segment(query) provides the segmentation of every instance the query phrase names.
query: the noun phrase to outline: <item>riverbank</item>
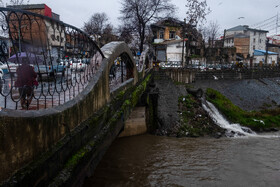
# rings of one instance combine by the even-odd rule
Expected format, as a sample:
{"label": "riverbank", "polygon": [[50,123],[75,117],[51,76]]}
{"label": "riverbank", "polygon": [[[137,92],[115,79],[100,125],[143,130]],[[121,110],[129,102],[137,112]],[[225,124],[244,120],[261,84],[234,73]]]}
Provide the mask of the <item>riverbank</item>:
{"label": "riverbank", "polygon": [[257,79],[235,80],[201,80],[196,82],[189,85],[188,86],[195,89],[201,88],[205,92],[207,88],[211,88],[218,91],[227,98],[235,105],[246,111],[260,111],[266,109],[271,109],[276,108],[280,106],[280,78],[266,78],[262,79]]}
{"label": "riverbank", "polygon": [[161,136],[184,137],[215,137],[217,138],[223,136],[225,132],[225,130],[216,125],[211,118],[207,113],[202,107],[200,99],[196,98],[187,92],[185,84],[176,84],[170,79],[163,75],[155,76],[155,85],[158,92],[157,113],[157,126],[155,131],[150,133]]}
{"label": "riverbank", "polygon": [[[195,90],[199,88],[203,89],[205,94],[208,88],[211,88],[221,95],[226,102],[218,101],[214,101],[219,97],[209,94],[207,99],[214,103],[227,119],[231,121],[251,128],[255,131],[260,132],[277,131],[280,127],[280,108],[280,78],[275,78],[244,80],[210,80],[198,81],[192,84],[185,85],[183,84],[176,84],[169,79],[162,79],[156,80],[156,86],[159,90],[158,111],[158,124],[157,129],[154,134],[158,135],[182,137],[203,137],[207,136],[219,138],[225,135],[225,130],[217,126],[214,121],[210,118],[208,114],[202,107],[201,101],[186,91],[186,87]],[[221,106],[228,106],[229,100],[232,106],[226,110]],[[220,106],[216,104],[220,102]]]}
{"label": "riverbank", "polygon": [[250,128],[251,129],[258,132],[269,131],[277,131],[280,127],[280,109],[279,107],[272,109],[264,109],[260,111],[246,111],[235,105],[227,98],[219,92],[211,88],[207,88],[205,95],[206,95],[206,99],[215,105],[222,114],[225,115],[228,120],[234,123],[237,123]]}

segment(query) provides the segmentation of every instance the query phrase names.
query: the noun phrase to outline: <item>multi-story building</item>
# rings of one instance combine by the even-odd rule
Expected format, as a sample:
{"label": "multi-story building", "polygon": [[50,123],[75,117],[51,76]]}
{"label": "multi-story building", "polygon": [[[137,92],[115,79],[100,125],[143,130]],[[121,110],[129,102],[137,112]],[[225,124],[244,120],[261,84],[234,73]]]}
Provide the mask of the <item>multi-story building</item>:
{"label": "multi-story building", "polygon": [[153,46],[154,47],[156,56],[158,61],[181,61],[185,62],[187,57],[199,57],[203,56],[202,36],[195,28],[191,28],[188,24],[186,24],[182,21],[177,20],[172,18],[168,18],[151,25],[151,28],[153,32],[154,37]]}
{"label": "multi-story building", "polygon": [[225,35],[224,46],[227,47],[235,47],[237,55],[245,59],[248,59],[248,57],[252,57],[254,53],[254,50],[265,50],[266,46],[266,39],[268,31],[250,28],[246,25],[241,26],[241,25],[226,30]]}

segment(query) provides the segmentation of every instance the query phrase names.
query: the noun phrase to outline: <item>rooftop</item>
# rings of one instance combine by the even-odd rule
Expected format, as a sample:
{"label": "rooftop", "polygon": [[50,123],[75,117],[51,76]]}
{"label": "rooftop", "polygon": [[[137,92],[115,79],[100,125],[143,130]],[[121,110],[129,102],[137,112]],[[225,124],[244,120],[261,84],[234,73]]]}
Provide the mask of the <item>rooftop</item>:
{"label": "rooftop", "polygon": [[251,28],[250,29],[248,25],[240,25],[229,29],[226,30],[229,31],[251,31],[262,32],[266,32],[266,33],[269,31],[257,29]]}
{"label": "rooftop", "polygon": [[8,8],[23,9],[43,9],[47,6],[44,4],[30,4],[26,5],[11,5],[7,6]]}
{"label": "rooftop", "polygon": [[[262,56],[266,54],[266,50],[254,50],[254,56]],[[267,50],[267,54],[270,55],[277,55],[279,54],[274,52],[268,51]]]}

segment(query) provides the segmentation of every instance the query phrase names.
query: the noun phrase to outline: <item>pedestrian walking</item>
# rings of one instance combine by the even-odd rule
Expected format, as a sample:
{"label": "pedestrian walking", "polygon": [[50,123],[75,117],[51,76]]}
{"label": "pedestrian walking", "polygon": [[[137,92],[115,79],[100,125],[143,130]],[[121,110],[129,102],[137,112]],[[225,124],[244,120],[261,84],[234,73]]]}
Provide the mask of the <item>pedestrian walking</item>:
{"label": "pedestrian walking", "polygon": [[18,68],[16,72],[17,74],[17,79],[15,83],[15,87],[17,87],[19,91],[20,96],[20,100],[22,108],[24,109],[28,108],[31,102],[34,95],[34,86],[38,86],[38,81],[36,80],[37,76],[37,73],[35,72],[33,67],[29,65],[28,60],[27,58],[23,58],[22,61],[22,63]]}

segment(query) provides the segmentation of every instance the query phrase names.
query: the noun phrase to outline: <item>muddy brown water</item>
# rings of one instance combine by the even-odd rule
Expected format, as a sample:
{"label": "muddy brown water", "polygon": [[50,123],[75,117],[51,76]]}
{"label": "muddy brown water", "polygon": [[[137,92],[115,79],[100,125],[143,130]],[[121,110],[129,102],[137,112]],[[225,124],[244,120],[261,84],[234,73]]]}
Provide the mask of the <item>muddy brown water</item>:
{"label": "muddy brown water", "polygon": [[207,138],[178,138],[164,137],[149,135],[144,135],[117,139],[111,146],[96,169],[94,175],[84,181],[84,187],[97,186],[276,186],[280,186],[280,143],[279,132],[277,136],[255,137],[223,138],[219,139]]}

